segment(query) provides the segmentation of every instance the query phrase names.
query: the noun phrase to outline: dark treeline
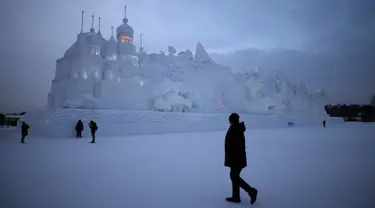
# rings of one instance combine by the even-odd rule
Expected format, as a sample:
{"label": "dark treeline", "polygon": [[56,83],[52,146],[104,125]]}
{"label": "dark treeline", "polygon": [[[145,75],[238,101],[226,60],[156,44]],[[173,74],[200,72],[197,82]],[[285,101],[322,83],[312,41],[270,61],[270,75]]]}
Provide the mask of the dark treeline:
{"label": "dark treeline", "polygon": [[340,117],[344,118],[345,121],[354,121],[371,122],[375,122],[375,106],[373,105],[326,105],[325,107],[325,111],[332,117]]}

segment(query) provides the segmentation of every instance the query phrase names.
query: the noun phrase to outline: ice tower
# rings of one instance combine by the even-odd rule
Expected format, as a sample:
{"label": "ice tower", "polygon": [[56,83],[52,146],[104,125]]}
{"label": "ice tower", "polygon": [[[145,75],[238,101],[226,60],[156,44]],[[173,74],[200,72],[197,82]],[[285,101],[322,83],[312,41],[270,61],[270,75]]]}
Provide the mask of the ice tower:
{"label": "ice tower", "polygon": [[111,36],[108,40],[104,39],[100,31],[100,22],[101,18],[99,16],[99,27],[97,32],[95,31],[94,24],[95,17],[92,14],[91,27],[88,32],[84,32],[83,23],[84,12],[82,10],[81,23],[81,30],[72,46],[65,52],[64,56],[56,61],[56,67],[54,79],[52,81],[51,91],[48,96],[48,108],[96,108],[98,104],[97,100],[102,98],[104,88],[114,82],[119,82],[129,73],[134,74],[134,72],[139,71],[138,66],[138,59],[135,55],[136,51],[133,43],[134,31],[132,27],[128,25],[128,20],[125,15],[123,20],[123,24],[118,27],[116,31],[117,42],[115,39],[112,26],[111,31]]}
{"label": "ice tower", "polygon": [[116,31],[117,35],[117,50],[119,56],[122,57],[130,55],[135,55],[136,51],[134,44],[133,46],[134,31],[132,27],[128,24],[128,19],[126,16],[126,5],[125,7],[125,15],[122,21],[123,21],[123,24],[118,27]]}

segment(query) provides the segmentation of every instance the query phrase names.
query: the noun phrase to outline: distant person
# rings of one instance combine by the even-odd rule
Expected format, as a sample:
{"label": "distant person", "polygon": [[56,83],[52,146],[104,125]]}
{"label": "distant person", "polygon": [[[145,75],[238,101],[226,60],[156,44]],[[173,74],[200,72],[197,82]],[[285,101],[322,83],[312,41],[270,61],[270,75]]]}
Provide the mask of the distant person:
{"label": "distant person", "polygon": [[84,128],[84,125],[82,121],[80,119],[77,123],[75,128],[76,132],[76,137],[78,138],[82,138],[82,132]]}
{"label": "distant person", "polygon": [[323,120],[323,126],[325,129],[326,125],[326,120]]}
{"label": "distant person", "polygon": [[240,176],[241,170],[247,166],[247,162],[245,144],[245,138],[244,133],[246,129],[244,122],[239,123],[239,115],[236,113],[232,113],[229,117],[230,126],[227,132],[225,139],[225,166],[230,168],[230,176],[232,183],[232,197],[225,198],[228,202],[239,203],[241,202],[240,197],[240,187],[246,191],[249,195],[251,199],[251,204],[254,204],[257,198],[258,191],[245,182]]}
{"label": "distant person", "polygon": [[89,126],[91,131],[92,139],[91,143],[95,143],[95,134],[98,129],[98,127],[96,123],[92,120],[91,120],[89,124]]}
{"label": "distant person", "polygon": [[24,140],[25,138],[28,134],[29,125],[25,122],[22,122],[21,128],[22,132],[21,132],[22,134],[21,143],[25,143]]}

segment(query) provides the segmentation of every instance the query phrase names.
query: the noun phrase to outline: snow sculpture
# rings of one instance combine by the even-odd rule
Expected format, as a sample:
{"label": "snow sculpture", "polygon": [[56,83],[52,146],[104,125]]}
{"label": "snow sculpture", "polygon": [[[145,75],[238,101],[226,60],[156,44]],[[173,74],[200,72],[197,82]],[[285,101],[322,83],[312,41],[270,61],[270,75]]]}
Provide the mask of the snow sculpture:
{"label": "snow sculpture", "polygon": [[169,56],[172,56],[176,53],[176,49],[174,47],[170,46],[168,46],[168,50]]}
{"label": "snow sculpture", "polygon": [[212,62],[213,64],[213,60],[211,59],[201,43],[199,42],[196,47],[196,52],[194,56],[194,61],[198,63],[208,63]]}
{"label": "snow sculpture", "polygon": [[75,42],[56,63],[55,75],[48,98],[48,108],[73,108],[106,109],[149,110],[176,112],[259,112],[265,113],[276,112],[309,111],[313,108],[322,109],[328,97],[324,90],[317,92],[312,92],[302,83],[298,85],[291,83],[280,70],[267,71],[259,68],[247,69],[234,74],[230,68],[215,63],[210,57],[201,43],[197,43],[195,54],[188,50],[180,52],[176,55],[176,49],[168,45],[168,55],[163,52],[148,54],[143,51],[135,53],[135,46],[133,45],[134,31],[128,24],[128,18],[123,18],[123,24],[117,28],[115,40],[112,27],[112,36],[107,41],[92,28],[89,32],[78,34]]}

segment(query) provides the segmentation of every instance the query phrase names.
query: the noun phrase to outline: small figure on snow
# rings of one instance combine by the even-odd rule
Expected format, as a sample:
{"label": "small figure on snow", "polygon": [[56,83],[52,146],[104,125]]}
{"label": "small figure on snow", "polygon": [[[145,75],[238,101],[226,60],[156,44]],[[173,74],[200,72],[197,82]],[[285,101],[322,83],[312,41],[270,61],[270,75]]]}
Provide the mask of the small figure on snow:
{"label": "small figure on snow", "polygon": [[25,122],[22,122],[22,124],[21,128],[22,132],[21,132],[22,134],[21,143],[25,143],[24,140],[25,138],[28,134],[29,125]]}
{"label": "small figure on snow", "polygon": [[82,132],[84,128],[83,122],[80,120],[77,122],[75,129],[76,131],[76,138],[82,138]]}
{"label": "small figure on snow", "polygon": [[244,122],[239,123],[239,115],[236,113],[232,113],[229,117],[230,126],[227,132],[225,139],[225,166],[230,168],[230,176],[232,183],[232,197],[225,198],[228,202],[239,203],[241,202],[240,197],[240,187],[246,191],[249,195],[251,199],[251,204],[254,204],[257,198],[258,191],[245,182],[240,176],[241,170],[247,166],[246,150],[245,143],[245,138],[244,133],[246,129]]}
{"label": "small figure on snow", "polygon": [[95,134],[98,129],[98,127],[96,123],[92,120],[91,120],[89,124],[90,130],[91,128],[92,139],[91,143],[95,143]]}
{"label": "small figure on snow", "polygon": [[324,129],[326,126],[326,120],[322,120],[324,121],[322,122],[323,124]]}

